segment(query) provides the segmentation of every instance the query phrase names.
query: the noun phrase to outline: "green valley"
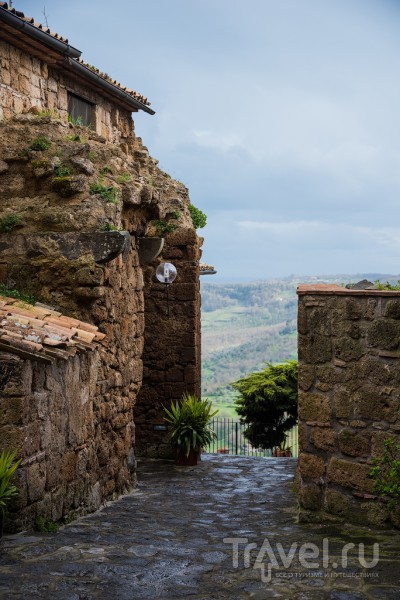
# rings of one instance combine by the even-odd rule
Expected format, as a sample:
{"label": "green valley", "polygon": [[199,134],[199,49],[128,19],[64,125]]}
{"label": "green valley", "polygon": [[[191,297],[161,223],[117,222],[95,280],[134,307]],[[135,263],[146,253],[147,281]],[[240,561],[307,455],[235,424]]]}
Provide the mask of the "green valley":
{"label": "green valley", "polygon": [[231,383],[252,371],[260,369],[265,362],[278,363],[288,359],[297,358],[297,302],[296,289],[299,283],[335,283],[342,285],[366,278],[373,282],[378,279],[382,281],[393,280],[393,276],[374,274],[360,274],[352,276],[347,275],[325,276],[302,276],[246,283],[213,283],[208,279],[201,284],[202,300],[202,395],[212,400],[214,406],[220,410],[219,416],[238,418],[234,406],[235,391],[230,387]]}

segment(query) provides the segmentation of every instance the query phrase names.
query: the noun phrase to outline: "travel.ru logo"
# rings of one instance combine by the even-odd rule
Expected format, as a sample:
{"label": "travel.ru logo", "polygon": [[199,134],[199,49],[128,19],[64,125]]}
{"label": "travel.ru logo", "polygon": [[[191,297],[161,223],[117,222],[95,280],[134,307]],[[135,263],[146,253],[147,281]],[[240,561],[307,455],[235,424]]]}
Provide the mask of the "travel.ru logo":
{"label": "travel.ru logo", "polygon": [[[349,556],[358,558],[359,565],[365,569],[371,569],[379,563],[379,544],[374,542],[372,550],[372,558],[368,561],[365,557],[365,547],[363,543],[356,544],[352,543],[344,544],[338,558],[338,552],[335,552],[335,559],[331,562],[329,548],[329,538],[322,538],[322,548],[311,542],[307,542],[300,545],[296,542],[292,543],[290,547],[285,550],[282,544],[278,542],[273,546],[266,537],[258,553],[258,543],[249,543],[249,538],[239,537],[223,538],[223,543],[232,545],[233,559],[232,563],[234,568],[242,567],[247,568],[259,569],[262,582],[269,583],[272,579],[272,569],[290,569],[296,556],[302,568],[312,572],[321,568],[344,569],[348,568]],[[306,576],[297,571],[292,573],[286,573],[286,576]],[[322,576],[319,574],[310,573],[309,576]],[[252,554],[253,556],[257,553],[252,565]],[[343,576],[349,575],[343,572]]]}

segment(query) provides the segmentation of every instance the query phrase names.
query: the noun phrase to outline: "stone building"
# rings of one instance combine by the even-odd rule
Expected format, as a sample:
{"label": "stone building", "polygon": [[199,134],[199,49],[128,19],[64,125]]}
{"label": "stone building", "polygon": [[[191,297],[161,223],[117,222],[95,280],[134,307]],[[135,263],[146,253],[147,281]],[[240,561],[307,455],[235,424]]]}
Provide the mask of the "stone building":
{"label": "stone building", "polygon": [[[199,264],[201,243],[190,219],[188,189],[161,170],[135,133],[131,113],[140,110],[154,115],[145,97],[126,88],[85,63],[68,41],[0,2],[0,198],[0,310],[3,321],[0,336],[0,448],[16,448],[22,460],[19,476],[20,497],[13,509],[14,528],[31,527],[39,516],[55,519],[97,507],[103,501],[130,488],[135,482],[135,453],[158,455],[167,453],[166,431],[162,430],[162,405],[181,398],[182,392],[200,393],[200,317]],[[174,262],[179,276],[170,287],[168,305],[164,285],[155,280],[155,270],[161,261]],[[26,295],[34,296],[36,305],[26,304]]]}
{"label": "stone building", "polygon": [[130,136],[133,130],[131,113],[141,110],[154,115],[147,99],[140,94],[119,84],[108,76],[80,59],[81,51],[71,46],[66,39],[44,27],[15,9],[9,10],[6,2],[0,2],[0,50],[1,72],[0,86],[2,98],[0,109],[0,118],[8,119],[16,114],[25,113],[33,108],[43,111],[50,111],[62,119],[70,118],[90,127],[109,141],[118,142]]}

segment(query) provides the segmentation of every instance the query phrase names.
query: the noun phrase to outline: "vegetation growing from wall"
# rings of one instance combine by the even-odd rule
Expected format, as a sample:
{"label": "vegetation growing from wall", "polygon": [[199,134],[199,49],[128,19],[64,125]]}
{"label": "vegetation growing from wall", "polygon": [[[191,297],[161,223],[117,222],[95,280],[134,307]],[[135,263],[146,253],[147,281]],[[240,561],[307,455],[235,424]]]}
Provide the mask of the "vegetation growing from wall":
{"label": "vegetation growing from wall", "polygon": [[175,231],[177,227],[177,223],[170,221],[178,221],[181,216],[180,211],[176,210],[170,214],[168,219],[160,219],[155,222],[155,226],[158,235],[162,236]]}
{"label": "vegetation growing from wall", "polygon": [[91,184],[89,191],[90,195],[98,194],[102,198],[108,202],[112,203],[117,204],[119,196],[119,190],[112,186],[108,186],[104,185],[101,181]]}
{"label": "vegetation growing from wall", "polygon": [[45,519],[44,517],[39,517],[36,521],[35,527],[36,531],[43,533],[54,533],[58,532],[59,528],[59,525],[53,521],[49,519]]}
{"label": "vegetation growing from wall", "polygon": [[69,176],[71,173],[71,169],[67,166],[57,165],[54,170],[54,171],[56,177],[61,178]]}
{"label": "vegetation growing from wall", "polygon": [[8,233],[14,230],[17,226],[21,224],[22,219],[20,215],[16,214],[9,214],[11,215],[7,215],[4,217],[0,218],[0,233]]}
{"label": "vegetation growing from wall", "polygon": [[24,149],[27,151],[40,151],[47,150],[50,146],[51,142],[50,141],[47,137],[42,136],[37,138],[36,138]]}
{"label": "vegetation growing from wall", "polygon": [[33,295],[24,293],[17,289],[10,289],[4,284],[0,282],[0,295],[5,297],[14,298],[28,304],[34,304],[36,300]]}
{"label": "vegetation growing from wall", "polygon": [[382,457],[375,458],[373,461],[374,466],[369,475],[374,479],[374,491],[387,499],[389,508],[392,509],[400,505],[400,443],[396,443],[395,438],[388,438],[384,444],[384,453]]}
{"label": "vegetation growing from wall", "polygon": [[189,210],[192,220],[194,228],[196,229],[205,227],[205,226],[207,222],[207,217],[205,213],[198,208],[192,204],[189,205]]}

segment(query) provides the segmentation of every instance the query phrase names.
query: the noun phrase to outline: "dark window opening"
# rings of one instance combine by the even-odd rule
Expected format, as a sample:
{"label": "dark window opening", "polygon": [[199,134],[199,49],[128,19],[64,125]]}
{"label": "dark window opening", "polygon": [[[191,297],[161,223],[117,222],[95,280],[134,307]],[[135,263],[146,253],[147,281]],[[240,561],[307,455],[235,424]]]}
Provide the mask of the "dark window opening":
{"label": "dark window opening", "polygon": [[89,127],[92,125],[93,104],[71,93],[68,93],[68,115],[71,122],[78,125],[83,125]]}

